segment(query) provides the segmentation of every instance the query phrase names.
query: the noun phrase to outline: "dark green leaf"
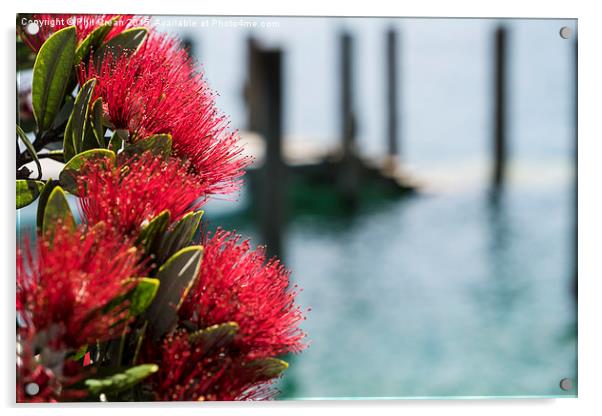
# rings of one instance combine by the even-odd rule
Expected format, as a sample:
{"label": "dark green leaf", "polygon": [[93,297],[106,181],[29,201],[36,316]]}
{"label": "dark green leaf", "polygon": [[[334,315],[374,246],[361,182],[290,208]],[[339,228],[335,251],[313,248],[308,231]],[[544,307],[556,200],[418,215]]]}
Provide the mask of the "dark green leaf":
{"label": "dark green leaf", "polygon": [[45,207],[44,211],[42,227],[42,231],[45,235],[48,232],[54,232],[53,227],[55,227],[58,221],[62,221],[62,224],[74,230],[76,226],[75,220],[69,206],[64,192],[60,186],[56,186],[51,192]]}
{"label": "dark green leaf", "polygon": [[119,34],[112,38],[99,48],[98,53],[96,53],[94,59],[96,67],[99,68],[105,56],[110,53],[115,57],[122,55],[128,55],[134,53],[145,39],[147,34],[147,29],[143,27],[138,27],[125,30]]}
{"label": "dark green leaf", "polygon": [[19,209],[24,207],[32,203],[38,197],[44,186],[44,183],[42,182],[31,180],[16,180],[16,208]]}
{"label": "dark green leaf", "polygon": [[[64,103],[57,115],[55,117],[52,127],[55,130],[59,130],[63,129],[69,118],[73,110],[74,103],[74,99],[71,95],[67,95],[64,101]],[[63,162],[63,160],[60,161]]]}
{"label": "dark green leaf", "polygon": [[32,84],[32,102],[33,110],[39,131],[46,131],[52,124],[55,116],[61,107],[73,66],[76,40],[76,30],[73,25],[56,32],[45,41],[38,53],[34,66]]}
{"label": "dark green leaf", "polygon": [[198,275],[202,258],[203,250],[203,246],[191,246],[183,249],[176,253],[164,264],[159,269],[156,276],[161,282],[158,293],[150,306],[145,313],[145,317],[149,322],[153,330],[155,337],[159,337],[171,330],[177,321],[177,311],[191,286],[193,285]]}
{"label": "dark green leaf", "polygon": [[156,244],[158,238],[162,236],[167,228],[170,218],[170,213],[168,210],[164,210],[158,215],[150,221],[147,225],[143,227],[136,241],[137,245],[142,246],[144,250],[147,254],[153,253],[153,249]]}
{"label": "dark green leaf", "polygon": [[37,211],[36,224],[37,227],[41,232],[43,224],[44,212],[49,198],[52,191],[59,185],[59,181],[50,179],[46,183],[40,194],[39,198]]}
{"label": "dark green leaf", "polygon": [[229,345],[234,339],[239,329],[239,325],[235,322],[228,322],[221,324],[217,324],[195,332],[189,335],[189,339],[191,343],[201,345],[205,354],[210,354],[220,349]]}
{"label": "dark green leaf", "polygon": [[64,142],[63,146],[64,150],[65,162],[67,162],[74,156],[82,151],[86,126],[88,119],[89,106],[93,91],[96,83],[96,79],[90,79],[83,85],[77,95],[74,105],[73,111],[67,123],[64,135]]}
{"label": "dark green leaf", "polygon": [[104,149],[93,149],[82,152],[70,159],[68,163],[64,167],[59,176],[60,183],[63,188],[74,195],[78,195],[78,188],[77,179],[81,168],[86,161],[97,159],[109,159],[113,165],[115,163],[116,157],[115,153],[110,150]]}
{"label": "dark green leaf", "polygon": [[124,153],[128,156],[138,155],[148,151],[157,156],[167,157],[171,154],[172,142],[172,136],[169,134],[157,134],[138,141],[124,148]]}
{"label": "dark green leaf", "polygon": [[245,370],[242,371],[248,372],[245,378],[253,382],[266,381],[279,376],[288,368],[288,363],[282,360],[274,358],[264,358],[260,359],[257,359],[244,365]]}
{"label": "dark green leaf", "polygon": [[167,232],[162,235],[160,243],[157,250],[152,252],[157,255],[157,259],[160,264],[164,263],[172,255],[179,250],[187,246],[192,240],[199,226],[204,211],[198,211],[196,212],[190,212],[173,224]]}
{"label": "dark green leaf", "polygon": [[16,127],[17,134],[26,147],[27,151],[35,162],[38,171],[38,175],[37,179],[41,179],[42,175],[42,171],[40,162],[35,149],[25,133],[18,124]]}
{"label": "dark green leaf", "polygon": [[129,389],[149,376],[157,371],[159,367],[155,364],[143,364],[128,369],[123,372],[101,379],[89,379],[85,380],[85,384],[91,394],[96,395],[103,393],[107,394],[116,393]]}
{"label": "dark green leaf", "polygon": [[101,147],[96,137],[92,124],[90,119],[90,121],[86,123],[84,137],[81,150],[83,151],[102,148]]}
{"label": "dark green leaf", "polygon": [[105,148],[107,147],[104,136],[105,132],[103,125],[103,117],[104,113],[102,101],[102,97],[95,100],[92,106],[91,122],[96,139],[100,146],[100,147]]}
{"label": "dark green leaf", "polygon": [[140,279],[131,296],[130,315],[139,315],[147,309],[155,297],[157,293],[160,283],[158,279],[145,277]]}
{"label": "dark green leaf", "polygon": [[114,18],[93,30],[79,45],[76,49],[75,53],[75,57],[74,61],[76,65],[81,62],[83,58],[84,58],[89,54],[91,50],[99,47],[113,27],[113,24],[118,20],[120,16],[115,16]]}

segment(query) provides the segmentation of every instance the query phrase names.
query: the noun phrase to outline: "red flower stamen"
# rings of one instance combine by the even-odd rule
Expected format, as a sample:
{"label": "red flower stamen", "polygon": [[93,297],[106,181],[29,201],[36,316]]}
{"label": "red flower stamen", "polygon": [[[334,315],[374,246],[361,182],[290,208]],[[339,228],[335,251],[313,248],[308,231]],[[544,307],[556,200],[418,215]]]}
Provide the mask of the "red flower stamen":
{"label": "red flower stamen", "polygon": [[304,319],[301,310],[294,302],[297,293],[295,289],[289,290],[289,272],[275,258],[266,263],[265,251],[261,247],[252,251],[249,240],[241,241],[241,237],[219,229],[206,243],[200,276],[197,282],[191,289],[179,311],[181,319],[196,323],[200,328],[231,321],[236,322],[240,328],[239,347],[246,352],[249,359],[270,357],[291,352],[299,352],[306,347],[301,341],[305,335],[298,325]]}
{"label": "red flower stamen", "polygon": [[132,142],[153,134],[168,133],[172,135],[174,154],[189,161],[205,187],[207,194],[228,194],[240,188],[240,179],[251,160],[241,155],[242,150],[237,132],[229,130],[227,118],[220,114],[215,106],[215,94],[208,86],[202,74],[196,71],[194,62],[176,39],[152,31],[137,52],[130,56],[123,55],[116,59],[106,56],[98,70],[92,62],[80,67],[79,76],[80,84],[91,78],[96,78],[95,98],[99,96],[103,98],[106,114],[116,129],[128,129]]}
{"label": "red flower stamen", "polygon": [[119,162],[117,168],[107,159],[89,161],[82,169],[83,175],[79,176],[78,183],[80,197],[78,201],[83,220],[88,224],[95,224],[99,222],[105,222],[126,235],[131,235],[139,231],[143,224],[165,210],[169,210],[171,220],[176,221],[188,212],[199,209],[206,201],[204,185],[196,175],[190,173],[188,164],[177,159],[164,160],[148,153],[137,158]]}
{"label": "red flower stamen", "polygon": [[207,354],[202,347],[192,344],[189,340],[189,334],[185,331],[179,331],[166,337],[160,349],[160,360],[163,364],[158,372],[153,378],[153,389],[158,400],[167,401],[204,401],[261,400],[271,399],[277,394],[277,390],[273,388],[273,382],[260,377],[248,366],[248,362],[243,355],[235,349],[223,349],[218,352]]}
{"label": "red flower stamen", "polygon": [[127,280],[138,275],[142,271],[139,262],[140,255],[128,240],[111,232],[102,224],[86,231],[82,229],[73,231],[59,223],[52,233],[39,237],[33,251],[28,243],[25,249],[17,251],[17,313],[21,323],[19,331],[23,338],[28,339],[35,333],[40,347],[49,347],[56,350],[73,349],[101,340],[106,340],[120,334],[127,311],[117,310],[102,311],[103,306],[129,290],[135,282]]}

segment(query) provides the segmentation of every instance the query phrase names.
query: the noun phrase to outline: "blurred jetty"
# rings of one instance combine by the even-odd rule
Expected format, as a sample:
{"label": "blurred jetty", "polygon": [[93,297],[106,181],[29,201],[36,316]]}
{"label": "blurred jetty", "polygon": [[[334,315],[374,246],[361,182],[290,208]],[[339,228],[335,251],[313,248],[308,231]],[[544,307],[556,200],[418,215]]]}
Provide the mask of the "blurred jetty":
{"label": "blurred jetty", "polygon": [[354,213],[363,197],[374,198],[376,192],[364,192],[382,190],[383,195],[405,195],[415,192],[416,186],[398,165],[398,124],[396,82],[396,37],[394,31],[387,35],[387,78],[388,132],[389,153],[380,160],[368,160],[358,153],[356,133],[357,117],[354,109],[353,90],[354,81],[353,38],[344,32],[340,38],[339,72],[340,84],[340,144],[334,148],[329,148],[307,140],[297,141],[285,140],[282,133],[284,73],[282,67],[284,52],[277,48],[264,48],[253,38],[248,38],[248,75],[244,95],[248,111],[248,130],[252,133],[243,133],[249,154],[255,159],[255,169],[250,171],[249,179],[255,212],[270,254],[282,255],[281,234],[287,212],[309,211],[318,214],[335,210],[344,213]]}
{"label": "blurred jetty", "polygon": [[[341,146],[327,146],[310,138],[289,137],[293,140],[285,140],[282,144],[281,158],[289,173],[296,175],[311,176],[330,184],[333,188],[337,187],[337,172],[341,169],[345,157]],[[418,190],[420,185],[404,170],[402,165],[396,162],[392,162],[390,156],[374,157],[365,157],[354,155],[361,170],[360,176],[369,182],[378,181],[382,185],[392,190],[396,190],[401,194]],[[253,158],[253,162],[249,168],[249,174],[253,176],[253,171],[261,169],[266,162],[266,156],[267,148],[265,140],[259,133],[247,130],[239,132],[244,148],[244,155]]]}
{"label": "blurred jetty", "polygon": [[[352,215],[365,205],[384,200],[418,194],[421,188],[419,181],[408,173],[403,164],[403,139],[400,134],[402,122],[399,106],[401,91],[401,50],[400,33],[390,28],[383,35],[383,77],[376,81],[384,83],[383,101],[386,111],[384,137],[375,139],[385,142],[386,153],[378,157],[367,157],[358,151],[357,127],[362,115],[357,113],[355,100],[355,71],[357,67],[354,39],[350,33],[340,32],[338,42],[338,64],[335,69],[339,85],[331,86],[339,95],[339,131],[335,146],[326,145],[311,137],[296,138],[284,137],[283,120],[286,93],[283,65],[286,51],[278,47],[267,47],[254,37],[247,38],[247,77],[243,93],[247,116],[247,127],[240,132],[245,148],[245,154],[253,158],[247,177],[250,193],[250,206],[247,212],[258,225],[269,253],[282,256],[282,234],[288,217],[300,214],[323,215]],[[507,150],[506,126],[507,52],[507,29],[499,25],[492,37],[493,83],[491,158],[491,200],[495,204],[502,192],[506,178]],[[188,38],[184,43],[189,50],[194,51],[194,46]]]}

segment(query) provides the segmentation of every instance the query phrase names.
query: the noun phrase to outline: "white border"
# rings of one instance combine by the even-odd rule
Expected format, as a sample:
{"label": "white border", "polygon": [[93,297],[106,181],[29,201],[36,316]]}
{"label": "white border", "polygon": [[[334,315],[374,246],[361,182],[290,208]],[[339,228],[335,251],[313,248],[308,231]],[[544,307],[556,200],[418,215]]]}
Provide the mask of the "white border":
{"label": "white border", "polygon": [[500,400],[463,400],[314,402],[226,403],[196,405],[184,403],[144,405],[144,413],[150,415],[175,412],[179,415],[229,413],[306,415],[310,413],[361,415],[374,411],[380,414],[422,414],[503,415],[516,412],[534,414],[559,415],[599,413],[599,400],[600,358],[602,354],[600,316],[602,271],[597,258],[602,251],[600,241],[602,202],[598,177],[602,177],[601,129],[602,107],[600,103],[602,67],[601,63],[602,17],[596,10],[596,2],[591,0],[551,1],[499,0],[495,2],[460,0],[449,1],[439,0],[400,2],[373,0],[363,2],[307,0],[293,2],[260,0],[179,2],[155,0],[140,2],[126,2],[122,0],[103,0],[88,4],[59,0],[49,2],[22,0],[15,4],[2,4],[3,63],[0,69],[2,131],[11,148],[3,154],[3,179],[0,183],[4,214],[0,216],[3,246],[1,250],[3,315],[0,345],[3,371],[0,377],[2,404],[9,407],[8,413],[78,415],[100,415],[118,408],[134,410],[141,405],[130,404],[88,407],[76,404],[59,407],[14,407],[14,309],[14,238],[15,222],[13,173],[14,95],[14,41],[15,13],[20,12],[61,12],[163,14],[300,15],[475,17],[551,17],[579,19],[579,328],[579,399],[537,400],[512,399]]}

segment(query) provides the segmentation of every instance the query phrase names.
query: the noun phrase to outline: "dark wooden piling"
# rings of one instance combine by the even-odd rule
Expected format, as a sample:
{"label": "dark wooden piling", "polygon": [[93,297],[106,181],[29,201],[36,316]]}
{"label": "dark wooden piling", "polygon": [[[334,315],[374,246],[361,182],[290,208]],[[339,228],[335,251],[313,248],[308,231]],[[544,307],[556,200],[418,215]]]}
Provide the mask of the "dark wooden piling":
{"label": "dark wooden piling", "polygon": [[261,122],[260,122],[262,106],[261,100],[262,94],[262,86],[259,77],[260,68],[258,67],[260,60],[260,48],[255,39],[251,37],[247,39],[248,67],[248,78],[246,83],[244,92],[246,105],[247,105],[247,129],[250,131],[259,132],[261,129]]}
{"label": "dark wooden piling", "polygon": [[183,48],[187,51],[189,56],[194,58],[198,58],[198,51],[196,47],[196,42],[190,37],[186,37],[182,39],[181,43]]}
{"label": "dark wooden piling", "polygon": [[254,40],[249,40],[249,78],[246,88],[247,101],[249,112],[249,129],[257,132],[264,138],[266,145],[266,151],[263,163],[257,174],[258,181],[256,200],[256,210],[263,241],[266,245],[268,257],[275,256],[283,257],[282,236],[285,219],[285,179],[286,169],[282,156],[282,119],[283,111],[282,88],[283,83],[282,66],[282,52],[278,49],[265,50],[259,47]]}
{"label": "dark wooden piling", "polygon": [[352,154],[355,150],[355,135],[353,107],[353,93],[352,89],[353,79],[353,69],[352,65],[353,57],[353,40],[349,34],[343,34],[341,38],[340,72],[341,78],[341,94],[340,98],[341,110],[341,115],[342,145],[344,154]]}
{"label": "dark wooden piling", "polygon": [[346,205],[350,206],[354,205],[357,200],[359,189],[358,165],[356,145],[356,122],[354,110],[353,89],[354,78],[353,69],[353,40],[350,34],[345,33],[340,36],[340,57],[339,61],[340,83],[341,133],[342,144],[341,142],[342,157],[341,164],[338,174],[338,189]]}
{"label": "dark wooden piling", "polygon": [[507,49],[507,30],[503,27],[498,27],[495,33],[494,68],[494,132],[493,155],[493,177],[492,184],[494,192],[500,191],[504,184],[506,173],[507,145],[506,128],[506,113]]}
{"label": "dark wooden piling", "polygon": [[284,254],[282,244],[282,235],[284,224],[285,199],[284,194],[285,169],[282,157],[282,53],[278,50],[264,52],[262,61],[265,86],[265,115],[262,132],[266,142],[266,156],[263,168],[264,191],[262,215],[262,227],[266,243],[268,245],[267,252],[269,256],[276,255],[282,258]]}
{"label": "dark wooden piling", "polygon": [[[398,114],[398,101],[397,97],[398,91],[398,37],[396,31],[391,29],[387,32],[386,51],[386,78],[387,82],[386,86],[387,94],[387,130],[388,158],[391,165],[395,164],[399,154],[398,133],[399,135]],[[394,166],[389,167],[394,169]]]}

